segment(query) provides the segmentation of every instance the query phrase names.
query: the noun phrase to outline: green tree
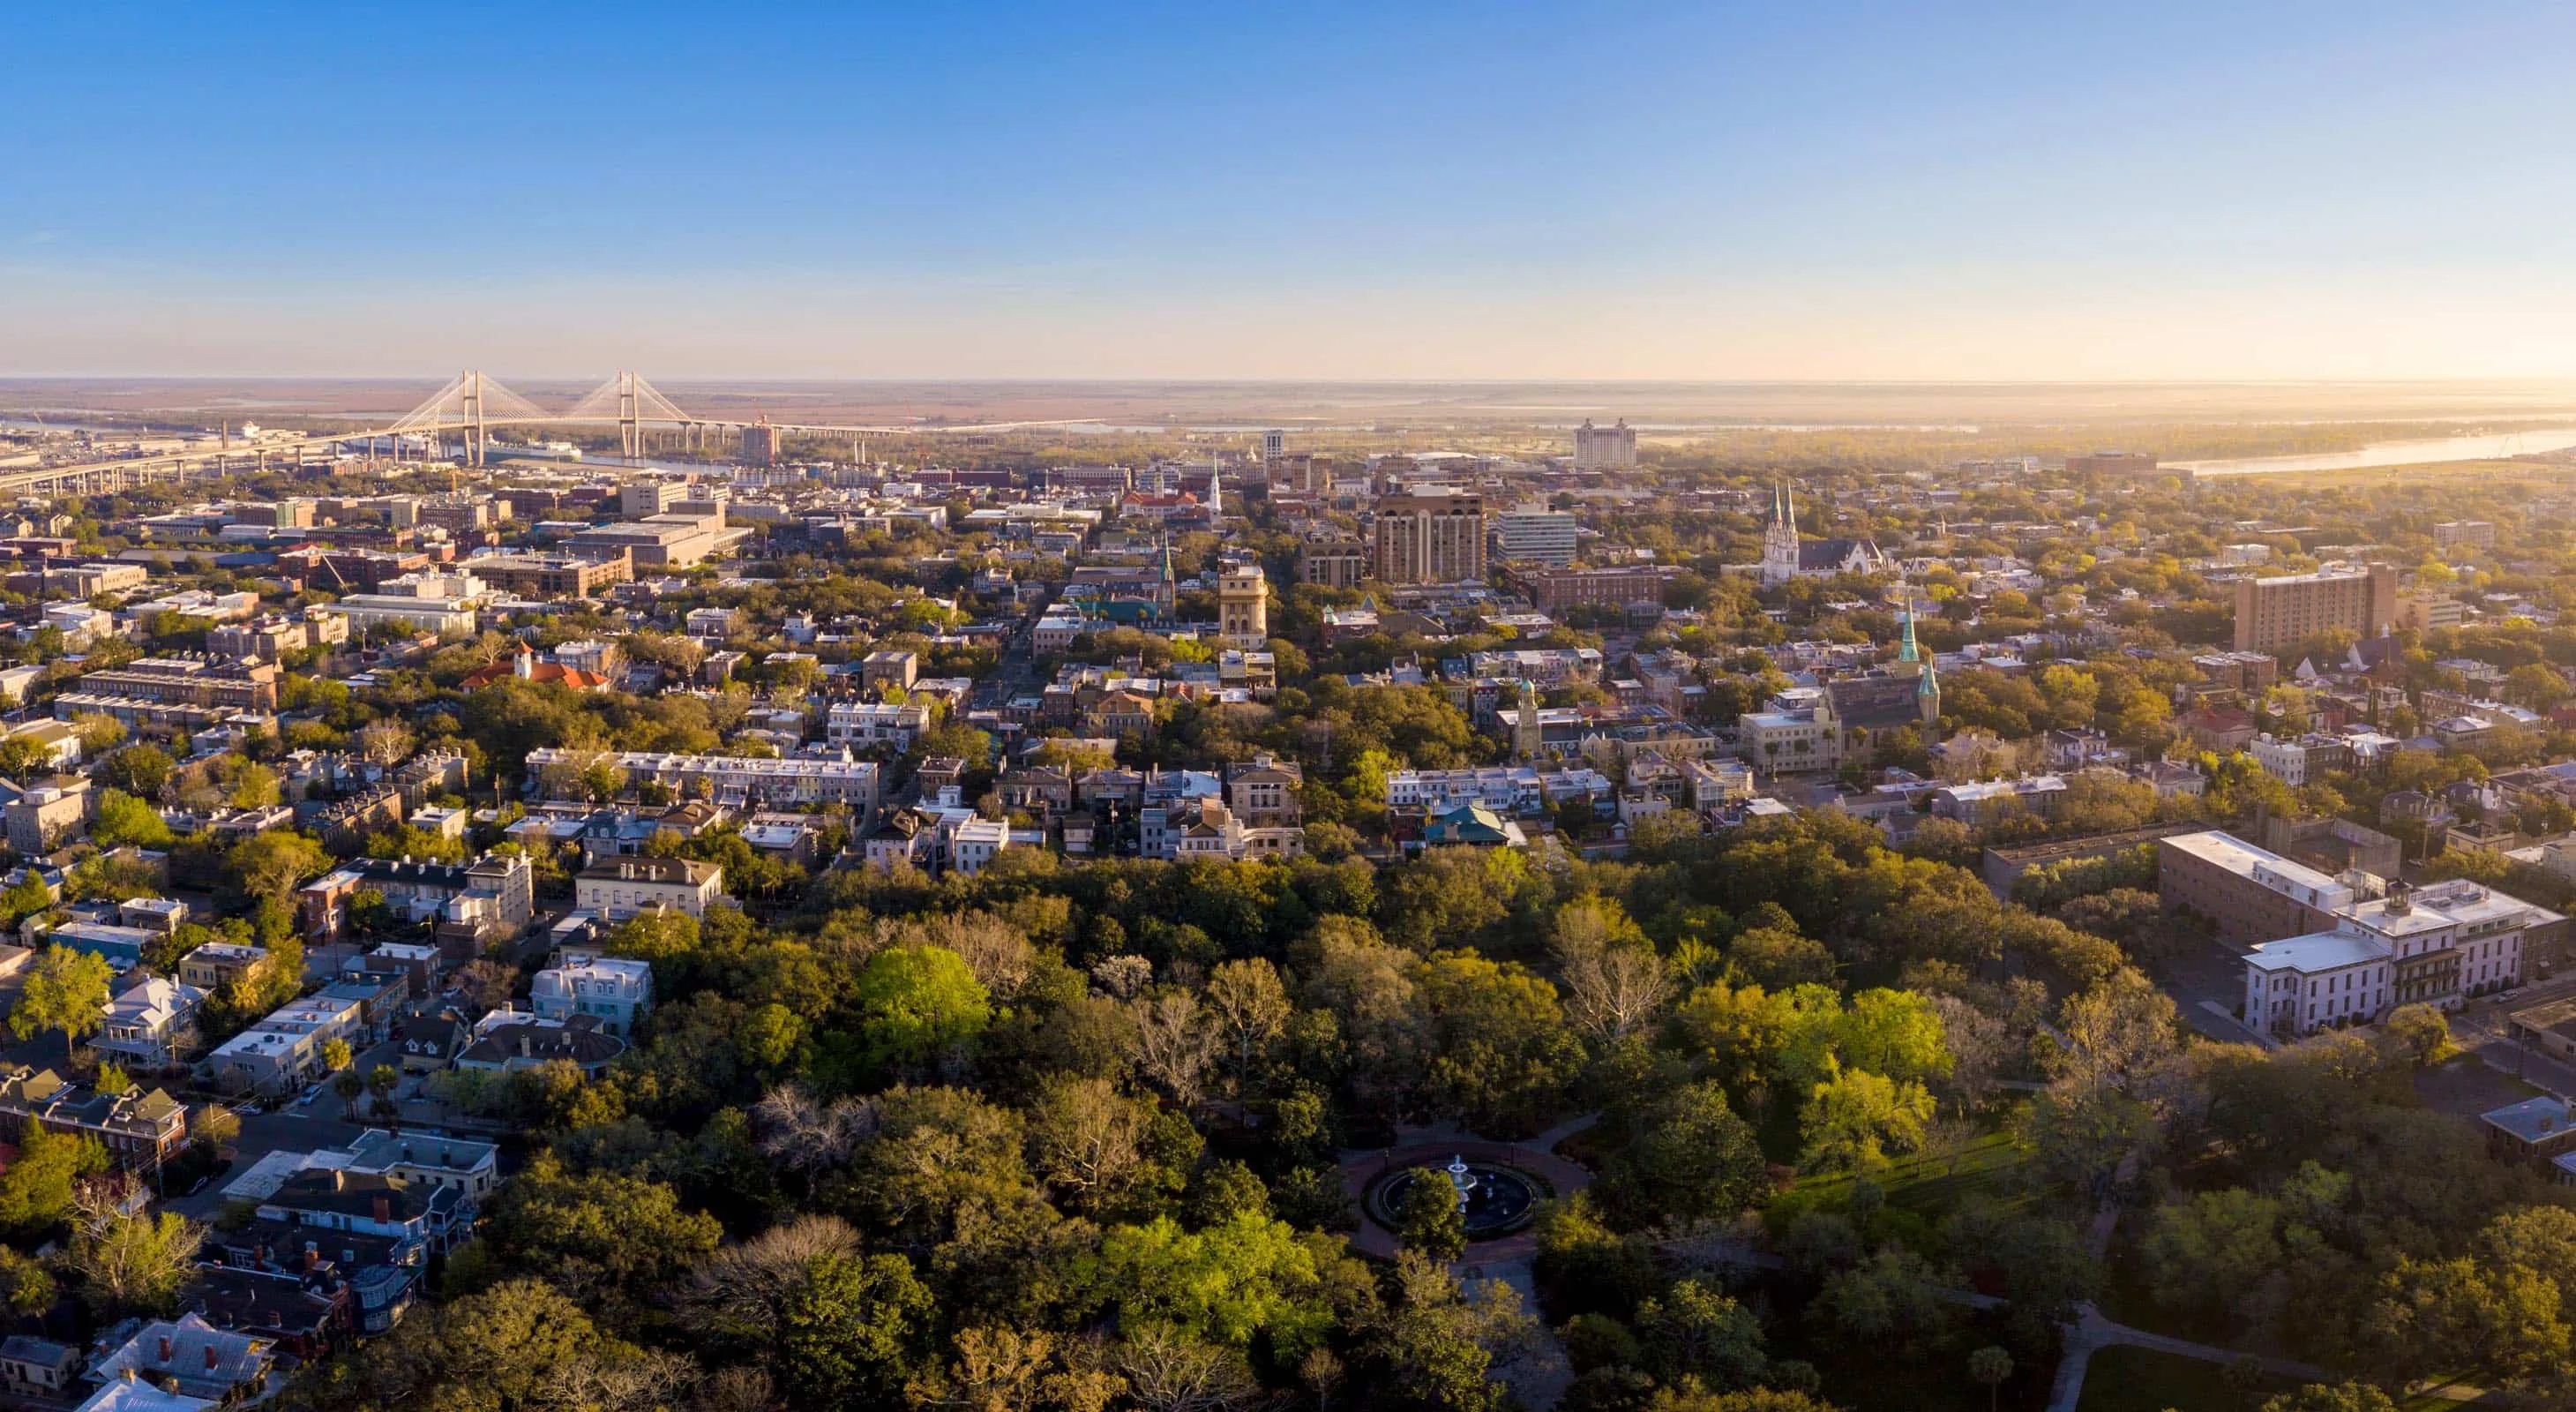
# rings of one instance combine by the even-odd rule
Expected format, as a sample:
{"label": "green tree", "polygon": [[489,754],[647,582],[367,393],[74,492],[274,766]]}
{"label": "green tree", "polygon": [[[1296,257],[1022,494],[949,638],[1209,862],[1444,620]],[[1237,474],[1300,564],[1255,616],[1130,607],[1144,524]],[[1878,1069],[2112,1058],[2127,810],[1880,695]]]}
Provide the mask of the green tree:
{"label": "green tree", "polygon": [[173,842],[172,832],[157,811],[141,799],[110,787],[100,794],[90,831],[92,839],[107,848],[130,846],[154,850],[167,850]]}
{"label": "green tree", "polygon": [[1726,1220],[1751,1207],[1767,1186],[1766,1165],[1753,1129],[1732,1110],[1723,1087],[1712,1081],[1683,1087],[1649,1105],[1633,1126],[1633,1135],[1609,1160],[1605,1195],[1616,1202],[1628,1225],[1646,1225],[1662,1221]]}
{"label": "green tree", "polygon": [[1884,1164],[1889,1148],[1906,1153],[1919,1149],[1937,1108],[1930,1093],[1919,1083],[1900,1082],[1859,1069],[1845,1070],[1829,1055],[1825,1079],[1814,1086],[1801,1122],[1803,1164],[1812,1171],[1864,1170]]}
{"label": "green tree", "polygon": [[12,1248],[0,1246],[0,1302],[19,1315],[37,1315],[53,1307],[59,1296],[56,1282],[41,1262]]}
{"label": "green tree", "polygon": [[2190,1311],[2234,1310],[2280,1266],[2285,1256],[2281,1239],[2281,1202],[2238,1187],[2194,1194],[2188,1201],[2169,1203],[2157,1209],[2142,1244],[2152,1290],[2158,1302],[2171,1309]]}
{"label": "green tree", "polygon": [[279,830],[259,834],[232,848],[225,861],[245,892],[257,899],[289,903],[296,888],[332,867],[333,859],[314,839],[292,831]]}
{"label": "green tree", "polygon": [[857,978],[852,994],[861,1018],[861,1036],[874,1063],[914,1067],[979,1036],[993,1017],[989,992],[957,953],[935,946],[893,947],[872,957]]}
{"label": "green tree", "polygon": [[14,926],[28,918],[48,911],[55,903],[54,893],[32,869],[27,871],[20,881],[0,891],[0,926]]}
{"label": "green tree", "polygon": [[103,1172],[110,1166],[107,1151],[94,1137],[58,1133],[39,1125],[31,1125],[20,1135],[18,1159],[0,1173],[0,1227],[22,1235],[38,1235],[54,1229],[71,1215],[78,1180]]}
{"label": "green tree", "polygon": [[1995,1407],[1999,1394],[2000,1385],[2011,1376],[2014,1365],[2009,1351],[1999,1346],[1988,1345],[1975,1350],[1968,1356],[1967,1369],[1971,1380],[1989,1389],[1990,1411]]}
{"label": "green tree", "polygon": [[365,1079],[352,1068],[342,1067],[333,1076],[331,1083],[332,1091],[343,1101],[345,1116],[351,1121],[356,1121],[358,1100],[366,1091]]}
{"label": "green tree", "polygon": [[2368,1383],[2349,1381],[2337,1385],[2309,1384],[2295,1391],[2277,1395],[2264,1403],[2260,1412],[2398,1412],[2397,1404],[2382,1390]]}
{"label": "green tree", "polygon": [[1824,944],[1798,934],[1792,929],[1757,927],[1740,932],[1725,948],[1724,959],[1740,979],[1774,991],[1804,984],[1831,983],[1837,968],[1833,954]]}
{"label": "green tree", "polygon": [[900,1400],[906,1370],[923,1349],[933,1308],[932,1294],[916,1278],[909,1261],[898,1253],[867,1256],[826,1253],[810,1258],[804,1284],[783,1301],[780,1332],[782,1389],[795,1406],[893,1405]]}
{"label": "green tree", "polygon": [[146,801],[157,799],[168,784],[175,770],[175,761],[156,745],[141,743],[120,750],[99,763],[92,773],[102,785]]}
{"label": "green tree", "polygon": [[2416,1003],[2398,1006],[2385,1023],[2386,1036],[2401,1048],[2418,1068],[2428,1067],[2455,1052],[2446,1016],[2437,1006]]}
{"label": "green tree", "polygon": [[1445,1172],[1428,1167],[1419,1169],[1407,1187],[1401,1209],[1398,1234],[1405,1249],[1418,1252],[1428,1258],[1445,1263],[1460,1258],[1466,1246],[1466,1230],[1455,1187]]}
{"label": "green tree", "polygon": [[180,1288],[195,1274],[197,1255],[206,1235],[205,1227],[174,1212],[124,1212],[102,1202],[96,1212],[87,1212],[71,1243],[66,1263],[82,1277],[82,1292],[106,1315],[121,1313],[168,1313]]}
{"label": "green tree", "polygon": [[1096,1298],[1116,1309],[1122,1329],[1154,1324],[1175,1328],[1195,1337],[1240,1349],[1262,1339],[1284,1362],[1320,1341],[1333,1325],[1333,1312],[1313,1248],[1294,1228],[1256,1212],[1239,1212],[1226,1220],[1194,1233],[1165,1217],[1143,1225],[1113,1228],[1102,1236],[1097,1264],[1085,1277]]}
{"label": "green tree", "polygon": [[67,1065],[79,1040],[100,1028],[108,1001],[112,970],[103,958],[56,944],[49,947],[27,973],[19,999],[8,1017],[11,1034],[22,1041],[49,1030],[60,1030],[65,1036]]}
{"label": "green tree", "polygon": [[1368,1351],[1385,1372],[1377,1405],[1428,1412],[1490,1412],[1503,1406],[1508,1395],[1503,1385],[1489,1377],[1492,1360],[1486,1341],[1494,1330],[1492,1308],[1469,1300],[1442,1264],[1417,1251],[1399,1253],[1395,1275],[1396,1295],[1370,1332]]}
{"label": "green tree", "polygon": [[1662,1296],[1641,1302],[1634,1321],[1637,1340],[1647,1370],[1666,1385],[1680,1386],[1691,1380],[1708,1389],[1722,1391],[1743,1388],[1759,1380],[1768,1367],[1760,1321],[1712,1282],[1700,1277],[1676,1281]]}
{"label": "green tree", "polygon": [[0,775],[20,783],[26,783],[50,772],[53,767],[51,752],[43,746],[23,736],[12,736],[0,740]]}

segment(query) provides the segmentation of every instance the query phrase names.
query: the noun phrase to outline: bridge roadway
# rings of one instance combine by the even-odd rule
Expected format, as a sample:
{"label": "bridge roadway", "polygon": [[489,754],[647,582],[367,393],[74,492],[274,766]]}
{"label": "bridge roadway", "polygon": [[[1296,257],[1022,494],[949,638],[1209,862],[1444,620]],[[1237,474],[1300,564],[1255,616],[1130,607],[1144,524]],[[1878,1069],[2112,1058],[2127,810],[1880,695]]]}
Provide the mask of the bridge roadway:
{"label": "bridge roadway", "polygon": [[[217,475],[228,473],[236,461],[258,468],[281,456],[300,466],[306,455],[351,443],[462,432],[463,428],[453,423],[440,428],[411,427],[365,431],[317,433],[288,438],[273,438],[239,446],[200,447],[172,453],[0,472],[0,495],[43,490],[59,493],[107,493],[158,480],[190,478],[213,464]],[[655,429],[736,431],[762,424],[779,433],[839,436],[910,435],[993,432],[1088,424],[1097,418],[949,425],[895,425],[861,426],[749,422],[709,418],[678,423],[652,422]],[[520,417],[486,419],[484,428],[518,425],[619,425],[615,418]]]}

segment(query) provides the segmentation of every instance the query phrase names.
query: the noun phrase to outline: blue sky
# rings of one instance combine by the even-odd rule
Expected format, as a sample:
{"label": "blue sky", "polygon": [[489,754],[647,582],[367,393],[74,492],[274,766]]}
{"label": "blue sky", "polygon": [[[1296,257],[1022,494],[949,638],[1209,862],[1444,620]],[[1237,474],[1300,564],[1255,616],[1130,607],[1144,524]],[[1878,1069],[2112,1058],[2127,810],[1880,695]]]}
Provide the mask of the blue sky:
{"label": "blue sky", "polygon": [[1107,7],[960,3],[944,6],[514,7],[39,6],[14,16],[0,203],[0,373],[419,373],[467,362],[526,375],[948,376],[1913,378],[2576,375],[2576,88],[2563,79],[2576,11],[2543,5],[1359,5]]}

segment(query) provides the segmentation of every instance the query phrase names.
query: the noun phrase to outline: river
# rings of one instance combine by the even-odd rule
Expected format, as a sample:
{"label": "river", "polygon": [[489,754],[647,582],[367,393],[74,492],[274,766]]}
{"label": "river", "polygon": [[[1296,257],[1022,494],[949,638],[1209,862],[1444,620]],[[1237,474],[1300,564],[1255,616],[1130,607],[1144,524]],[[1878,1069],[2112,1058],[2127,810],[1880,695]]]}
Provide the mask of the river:
{"label": "river", "polygon": [[2224,476],[2270,473],[2331,471],[2503,459],[2576,447],[2576,428],[2544,428],[2511,432],[2400,440],[2371,444],[2356,451],[2171,462],[2163,464],[2203,476]]}

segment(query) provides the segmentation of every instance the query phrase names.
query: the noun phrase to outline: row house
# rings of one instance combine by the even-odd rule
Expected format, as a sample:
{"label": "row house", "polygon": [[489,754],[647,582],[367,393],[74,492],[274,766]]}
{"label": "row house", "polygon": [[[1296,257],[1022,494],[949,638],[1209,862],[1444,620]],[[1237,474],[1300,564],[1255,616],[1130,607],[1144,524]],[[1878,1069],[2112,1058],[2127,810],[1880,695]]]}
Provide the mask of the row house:
{"label": "row house", "polygon": [[364,1004],[359,1000],[325,993],[291,1001],[217,1047],[197,1063],[201,1079],[224,1091],[274,1095],[286,1093],[322,1071],[322,1051],[334,1038],[354,1042],[364,1023]]}
{"label": "row house", "polygon": [[880,766],[847,758],[774,758],[646,752],[606,752],[543,748],[530,752],[525,761],[531,784],[564,798],[581,789],[580,776],[596,764],[605,763],[623,773],[628,789],[651,783],[734,807],[754,802],[778,805],[847,805],[863,818],[874,812],[879,800]]}

